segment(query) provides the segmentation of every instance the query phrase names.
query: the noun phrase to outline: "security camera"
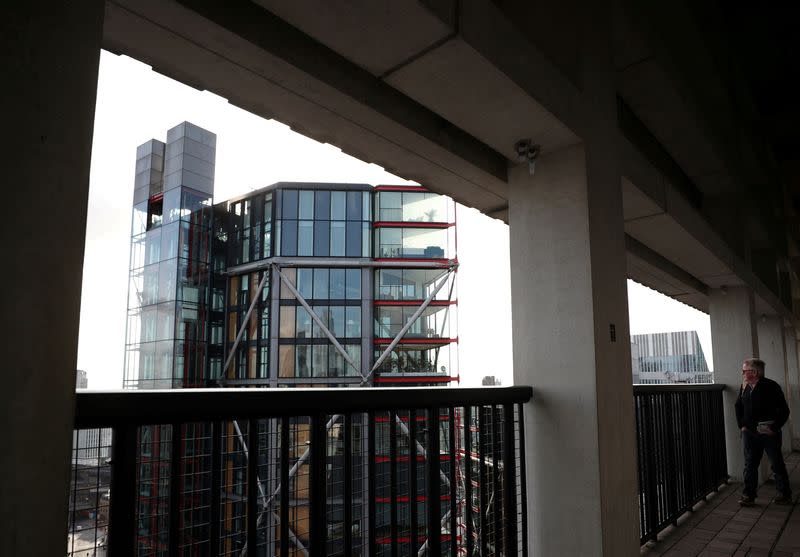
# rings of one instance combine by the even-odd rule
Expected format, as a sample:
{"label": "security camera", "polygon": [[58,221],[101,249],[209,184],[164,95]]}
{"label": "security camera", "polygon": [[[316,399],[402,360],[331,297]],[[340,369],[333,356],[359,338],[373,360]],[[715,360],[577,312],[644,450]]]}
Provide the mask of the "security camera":
{"label": "security camera", "polygon": [[527,162],[529,167],[529,172],[532,176],[535,171],[535,162],[541,150],[541,146],[537,144],[533,144],[531,139],[520,139],[515,145],[515,151],[517,155],[517,159],[521,163]]}

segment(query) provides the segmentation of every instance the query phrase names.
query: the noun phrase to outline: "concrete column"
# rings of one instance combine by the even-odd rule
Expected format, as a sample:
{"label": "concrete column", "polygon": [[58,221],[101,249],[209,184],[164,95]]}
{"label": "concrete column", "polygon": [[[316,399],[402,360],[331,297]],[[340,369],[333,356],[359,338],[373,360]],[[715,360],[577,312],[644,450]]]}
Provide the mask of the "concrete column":
{"label": "concrete column", "polygon": [[[777,382],[784,391],[785,396],[789,396],[788,378],[786,362],[783,318],[776,316],[761,315],[757,320],[758,337],[760,358],[766,363],[765,376]],[[783,429],[783,434],[786,441],[783,448],[786,455],[791,451],[791,445],[789,441],[792,437],[791,424],[787,424]],[[762,463],[762,476],[768,477],[771,471],[766,457]]]}
{"label": "concrete column", "polygon": [[533,177],[526,166],[510,170],[510,242],[515,384],[535,387],[534,402],[525,409],[529,540],[532,556],[595,555],[615,556],[638,555],[638,519],[633,412],[624,243],[620,183],[614,167],[614,157],[588,154],[581,145],[540,157]]}
{"label": "concrete column", "polygon": [[5,269],[0,297],[4,325],[2,339],[4,382],[0,395],[4,447],[0,455],[0,555],[63,555],[65,551],[79,317],[91,151],[104,4],[98,0],[78,2],[13,3],[6,6],[0,27],[2,65],[4,69],[3,144],[5,197],[4,217],[0,221]]}
{"label": "concrete column", "polygon": [[798,349],[797,334],[793,326],[785,327],[784,332],[787,376],[788,386],[786,394],[790,409],[791,438],[787,435],[784,436],[784,443],[794,450],[800,449],[800,372],[797,347]]}
{"label": "concrete column", "polygon": [[758,356],[759,350],[757,327],[753,314],[754,302],[752,290],[745,287],[731,287],[724,289],[712,289],[709,294],[709,308],[713,350],[715,383],[727,385],[723,394],[724,404],[728,473],[733,478],[741,481],[744,463],[739,428],[736,421],[734,406],[742,381],[742,362],[745,358]]}

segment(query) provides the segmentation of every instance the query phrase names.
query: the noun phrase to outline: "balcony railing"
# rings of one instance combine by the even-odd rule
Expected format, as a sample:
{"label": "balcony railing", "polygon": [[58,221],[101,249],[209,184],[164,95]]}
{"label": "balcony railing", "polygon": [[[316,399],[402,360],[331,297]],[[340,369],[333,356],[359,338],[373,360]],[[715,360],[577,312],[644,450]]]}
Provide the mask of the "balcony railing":
{"label": "balcony railing", "polygon": [[657,534],[713,491],[717,489],[728,480],[723,410],[722,385],[636,385],[634,389],[637,441],[637,458],[639,485],[640,543],[656,539]]}
{"label": "balcony railing", "polygon": [[127,555],[461,555],[526,555],[527,540],[524,462],[523,404],[532,397],[530,387],[499,388],[289,389],[230,389],[78,393],[75,436],[93,440],[75,445],[68,554]]}

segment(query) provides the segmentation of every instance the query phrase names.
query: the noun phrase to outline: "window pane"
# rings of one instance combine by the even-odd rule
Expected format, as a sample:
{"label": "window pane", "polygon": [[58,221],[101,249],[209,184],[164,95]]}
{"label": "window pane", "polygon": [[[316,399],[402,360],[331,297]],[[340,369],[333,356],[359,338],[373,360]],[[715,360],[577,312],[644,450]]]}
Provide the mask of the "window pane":
{"label": "window pane", "polygon": [[345,269],[330,269],[330,291],[329,298],[335,300],[345,299]]}
{"label": "window pane", "polygon": [[328,256],[330,252],[330,232],[329,221],[324,220],[319,222],[319,220],[314,222],[314,256]]}
{"label": "window pane", "polygon": [[329,376],[333,377],[337,377],[345,375],[346,367],[347,365],[341,353],[333,347],[329,351]]}
{"label": "window pane", "polygon": [[362,241],[362,223],[359,221],[348,221],[346,225],[346,256],[351,257],[360,257],[362,253],[361,243]]}
{"label": "window pane", "polygon": [[283,221],[281,229],[281,255],[286,256],[293,256],[297,255],[297,220],[290,220],[288,221]]}
{"label": "window pane", "polygon": [[314,269],[314,276],[313,299],[319,300],[328,299],[329,297],[329,270],[324,268],[322,269]]}
{"label": "window pane", "polygon": [[371,192],[362,192],[362,201],[363,199],[362,208],[362,220],[367,221],[371,220]]}
{"label": "window pane", "polygon": [[346,319],[345,336],[349,338],[356,338],[361,336],[361,308],[357,306],[346,306]]}
{"label": "window pane", "polygon": [[298,217],[297,207],[298,203],[298,190],[283,190],[282,209],[282,219],[297,219]]}
{"label": "window pane", "polygon": [[279,348],[279,377],[294,377],[294,372],[295,359],[294,357],[295,347],[291,345],[281,345]]}
{"label": "window pane", "polygon": [[[329,328],[328,310],[328,306],[313,306],[312,309],[317,316],[324,325]],[[313,322],[312,335],[315,338],[327,338],[327,336],[319,326],[316,322]]]}
{"label": "window pane", "polygon": [[312,319],[304,307],[297,307],[296,312],[296,338],[311,338],[312,332]]}
{"label": "window pane", "polygon": [[314,191],[299,191],[299,219],[307,219],[311,220],[314,219]]}
{"label": "window pane", "polygon": [[311,377],[311,345],[298,345],[295,347],[296,359],[295,372],[298,377]]}
{"label": "window pane", "polygon": [[347,368],[347,375],[360,375],[361,363],[361,345],[351,345],[349,344],[344,346],[347,352],[351,357],[354,361],[355,365],[355,369],[348,365]]}
{"label": "window pane", "polygon": [[398,221],[402,220],[402,201],[400,192],[379,192],[379,213],[378,220],[383,221]]}
{"label": "window pane", "polygon": [[347,220],[362,220],[362,207],[361,192],[351,192],[347,192],[347,199],[346,216]]}
{"label": "window pane", "polygon": [[332,221],[331,224],[330,253],[331,256],[345,256],[345,222]]}
{"label": "window pane", "polygon": [[361,299],[361,269],[346,269],[346,299]]}
{"label": "window pane", "polygon": [[297,290],[304,299],[312,299],[313,270],[308,268],[299,268],[297,271]]}
{"label": "window pane", "polygon": [[299,221],[298,238],[298,250],[297,255],[302,256],[309,256],[313,255],[313,221]]}
{"label": "window pane", "polygon": [[345,220],[346,212],[346,197],[345,192],[331,192],[331,220]]}
{"label": "window pane", "polygon": [[325,220],[329,219],[330,213],[330,191],[315,191],[315,212],[317,220]]}
{"label": "window pane", "polygon": [[[345,308],[342,306],[331,306],[329,310],[329,317],[330,323],[329,327],[333,335],[338,338],[345,336]],[[347,336],[352,336],[348,334]]]}
{"label": "window pane", "polygon": [[[281,270],[282,273],[291,284],[296,286],[296,268],[286,268]],[[294,296],[281,278],[281,282],[280,299],[294,299]]]}
{"label": "window pane", "polygon": [[371,257],[371,245],[370,234],[371,228],[369,222],[362,222],[362,238],[361,242],[362,246],[362,257]]}
{"label": "window pane", "polygon": [[280,311],[280,322],[279,329],[281,338],[295,338],[295,306],[281,306]]}
{"label": "window pane", "polygon": [[313,375],[316,377],[324,377],[328,375],[328,345],[313,345]]}

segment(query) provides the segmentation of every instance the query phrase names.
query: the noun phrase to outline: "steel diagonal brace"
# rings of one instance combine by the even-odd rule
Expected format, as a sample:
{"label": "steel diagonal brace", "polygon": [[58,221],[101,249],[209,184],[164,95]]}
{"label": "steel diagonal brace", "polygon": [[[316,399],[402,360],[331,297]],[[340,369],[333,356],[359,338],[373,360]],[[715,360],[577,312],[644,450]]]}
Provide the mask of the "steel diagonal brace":
{"label": "steel diagonal brace", "polygon": [[289,289],[292,294],[309,314],[314,321],[320,328],[328,339],[347,362],[359,375],[363,376],[352,358],[342,346],[328,328],[312,309],[300,293],[282,272],[280,268],[276,264],[272,264],[280,276],[283,284]]}
{"label": "steel diagonal brace", "polygon": [[265,272],[263,277],[259,284],[248,309],[244,316],[243,320],[228,356],[223,366],[222,375],[227,379],[227,370],[235,355],[236,351],[246,329],[247,324],[268,279],[269,273]]}
{"label": "steel diagonal brace", "polygon": [[422,314],[427,308],[441,289],[447,282],[449,277],[455,271],[456,265],[449,268],[442,280],[429,295],[402,328],[376,361],[369,373],[363,380],[359,386],[363,386],[369,381],[376,371],[391,352],[402,339],[413,324]]}

